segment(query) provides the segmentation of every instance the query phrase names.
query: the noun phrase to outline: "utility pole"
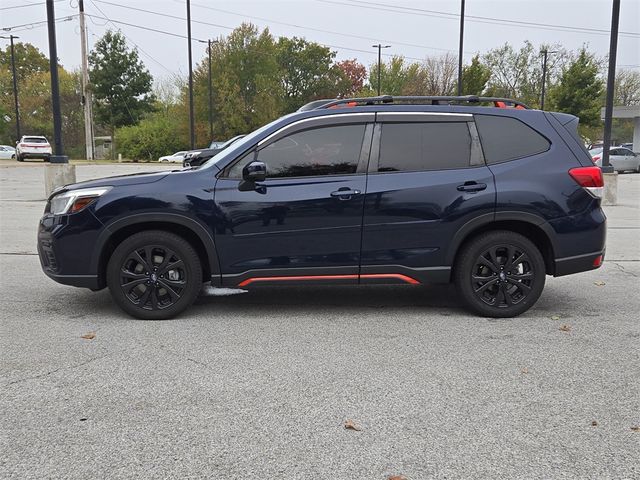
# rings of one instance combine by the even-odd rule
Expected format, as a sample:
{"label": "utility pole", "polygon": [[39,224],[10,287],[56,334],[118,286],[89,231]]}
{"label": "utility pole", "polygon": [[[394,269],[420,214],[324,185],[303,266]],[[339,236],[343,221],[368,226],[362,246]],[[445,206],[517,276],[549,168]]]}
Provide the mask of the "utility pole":
{"label": "utility pole", "polygon": [[88,44],[87,33],[84,10],[84,0],[78,0],[81,42],[82,70],[82,103],[84,111],[85,142],[86,146],[86,160],[94,160],[94,135],[93,126],[92,103],[92,93],[90,88],[88,88],[89,83],[88,62]]}
{"label": "utility pole", "polygon": [[213,42],[209,38],[208,43],[208,83],[209,103],[209,107],[208,111],[209,115],[209,123],[210,137],[209,141],[213,141],[213,113],[212,84],[212,76],[211,61],[212,63],[211,54],[211,46]]}
{"label": "utility pole", "polygon": [[602,166],[601,168],[603,173],[613,173],[613,168],[610,164],[609,159],[610,154],[609,149],[611,141],[611,133],[614,95],[616,62],[619,19],[620,4],[620,0],[613,0],[610,40],[609,59],[606,97],[604,133],[602,159]]}
{"label": "utility pole", "polygon": [[462,95],[462,87],[463,55],[464,24],[465,8],[465,0],[461,0],[461,12],[460,16],[459,39],[459,46],[458,69],[458,78],[457,95],[460,96]]}
{"label": "utility pole", "polygon": [[554,54],[558,52],[554,51],[549,51],[545,49],[541,52],[543,55],[543,59],[542,80],[541,99],[540,110],[544,110],[545,97],[546,91],[547,69],[547,59],[549,54]]}
{"label": "utility pole", "polygon": [[17,140],[21,139],[20,119],[19,114],[18,95],[17,82],[15,62],[14,45],[14,39],[20,38],[13,35],[9,35],[8,37],[4,36],[0,37],[4,39],[10,39],[11,61],[12,72],[13,82],[13,90],[15,110],[16,136]]}
{"label": "utility pole", "polygon": [[187,14],[187,25],[188,47],[189,78],[189,84],[188,88],[189,92],[189,108],[190,142],[190,148],[195,149],[194,103],[193,100],[193,81],[192,58],[191,24],[191,17],[190,0],[186,0]]}
{"label": "utility pole", "polygon": [[377,95],[380,96],[381,94],[381,50],[384,48],[389,48],[392,46],[390,45],[375,44],[371,46],[378,49],[378,57],[377,72],[378,76]]}

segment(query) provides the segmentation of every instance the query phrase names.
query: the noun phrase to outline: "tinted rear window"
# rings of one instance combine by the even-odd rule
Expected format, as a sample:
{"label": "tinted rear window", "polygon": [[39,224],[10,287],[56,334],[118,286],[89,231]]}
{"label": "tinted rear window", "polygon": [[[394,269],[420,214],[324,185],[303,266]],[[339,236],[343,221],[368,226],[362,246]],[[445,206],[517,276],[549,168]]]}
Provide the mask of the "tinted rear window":
{"label": "tinted rear window", "polygon": [[25,137],[24,142],[24,143],[45,144],[49,142],[47,140],[43,138],[33,137]]}
{"label": "tinted rear window", "polygon": [[429,122],[427,123],[387,123],[382,125],[379,163],[378,172],[440,170],[470,167],[471,139],[467,123],[448,122],[444,123]]}
{"label": "tinted rear window", "polygon": [[497,163],[533,155],[547,151],[550,146],[549,141],[537,132],[522,122],[514,118],[508,117],[484,115],[475,115],[475,120],[479,133],[486,161],[488,164]]}

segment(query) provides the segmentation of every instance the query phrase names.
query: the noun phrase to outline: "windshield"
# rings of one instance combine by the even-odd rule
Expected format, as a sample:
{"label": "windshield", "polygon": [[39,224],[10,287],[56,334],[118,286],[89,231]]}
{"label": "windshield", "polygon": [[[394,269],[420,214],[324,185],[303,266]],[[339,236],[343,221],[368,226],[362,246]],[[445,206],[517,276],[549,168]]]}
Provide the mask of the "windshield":
{"label": "windshield", "polygon": [[233,143],[227,148],[221,151],[202,164],[201,168],[212,165],[216,163],[227,156],[233,156],[244,150],[246,146],[252,143],[254,139],[273,126],[277,122],[296,113],[292,113],[279,118],[261,127]]}
{"label": "windshield", "polygon": [[47,138],[37,137],[25,137],[24,140],[25,143],[30,143],[45,144],[49,142],[45,139]]}

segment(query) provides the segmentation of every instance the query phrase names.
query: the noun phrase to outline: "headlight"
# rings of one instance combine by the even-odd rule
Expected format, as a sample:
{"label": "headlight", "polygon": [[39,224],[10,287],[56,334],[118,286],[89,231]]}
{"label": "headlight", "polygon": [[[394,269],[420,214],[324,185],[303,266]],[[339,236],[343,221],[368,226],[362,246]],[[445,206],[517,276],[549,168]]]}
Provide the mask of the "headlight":
{"label": "headlight", "polygon": [[49,202],[49,213],[56,215],[59,215],[69,213],[75,213],[85,208],[99,197],[113,188],[109,186],[110,187],[91,188],[68,191],[53,196]]}

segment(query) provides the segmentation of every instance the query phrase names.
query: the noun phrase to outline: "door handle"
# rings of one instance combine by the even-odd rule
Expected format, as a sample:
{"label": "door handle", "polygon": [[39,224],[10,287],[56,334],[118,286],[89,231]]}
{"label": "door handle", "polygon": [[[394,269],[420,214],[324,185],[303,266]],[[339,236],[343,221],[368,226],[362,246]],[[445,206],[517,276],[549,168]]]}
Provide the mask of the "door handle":
{"label": "door handle", "polygon": [[476,192],[484,190],[488,187],[485,183],[480,183],[473,181],[468,181],[461,185],[457,186],[457,190],[459,191],[468,192]]}
{"label": "door handle", "polygon": [[340,199],[341,200],[349,200],[352,196],[361,194],[361,191],[356,189],[351,189],[347,187],[343,187],[335,191],[330,193],[331,197],[336,197]]}

